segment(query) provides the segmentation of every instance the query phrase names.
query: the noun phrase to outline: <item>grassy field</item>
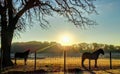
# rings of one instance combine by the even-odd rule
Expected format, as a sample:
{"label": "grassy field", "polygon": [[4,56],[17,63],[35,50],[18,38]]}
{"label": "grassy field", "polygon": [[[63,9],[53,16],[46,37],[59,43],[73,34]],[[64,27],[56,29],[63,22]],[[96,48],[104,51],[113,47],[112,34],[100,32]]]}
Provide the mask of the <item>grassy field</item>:
{"label": "grassy field", "polygon": [[[88,62],[87,58],[86,61],[84,63],[87,69],[81,67],[81,58],[75,57],[67,57],[66,66],[67,64],[67,72],[69,72],[69,70],[78,69],[82,71],[79,71],[83,74],[102,74],[100,73],[105,74],[120,74],[120,59],[112,59],[112,65],[113,69],[110,69],[109,64],[110,66],[109,62],[109,59],[98,59],[98,68],[94,68],[94,61],[91,61],[91,70],[88,70],[89,66],[88,68],[89,64],[88,66]],[[52,73],[56,74],[54,73],[59,74],[57,73],[62,74],[63,74],[64,68],[63,70],[64,66],[63,68],[64,64],[64,59],[61,57],[57,58],[51,58],[37,59],[36,62],[36,71],[41,70],[45,70],[43,71],[47,72],[47,74],[51,73],[54,74]],[[3,73],[7,73],[8,71],[11,72],[17,71],[20,72],[25,72],[32,71],[30,72],[34,71],[34,59],[29,59],[28,58],[27,63],[26,67],[24,64],[24,60],[17,60],[17,65],[10,69],[3,72]],[[14,63],[14,60],[13,61]]]}

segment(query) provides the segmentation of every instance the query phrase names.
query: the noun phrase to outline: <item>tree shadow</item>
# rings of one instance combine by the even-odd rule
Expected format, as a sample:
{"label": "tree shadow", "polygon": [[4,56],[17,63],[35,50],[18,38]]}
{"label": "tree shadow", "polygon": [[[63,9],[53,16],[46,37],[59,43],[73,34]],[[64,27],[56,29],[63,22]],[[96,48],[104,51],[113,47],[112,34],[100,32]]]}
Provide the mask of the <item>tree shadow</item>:
{"label": "tree shadow", "polygon": [[86,71],[90,73],[91,74],[96,74],[95,71],[94,73],[92,69],[88,69],[88,68],[84,66],[83,69],[84,67],[84,71]]}
{"label": "tree shadow", "polygon": [[39,69],[41,70],[29,71],[10,71],[5,73],[5,72],[1,74],[47,74],[48,72],[43,69]]}
{"label": "tree shadow", "polygon": [[110,74],[114,74],[114,73],[104,70],[102,70]]}
{"label": "tree shadow", "polygon": [[77,74],[83,74],[83,71],[79,68],[75,68],[71,69],[68,69],[67,71],[68,73]]}

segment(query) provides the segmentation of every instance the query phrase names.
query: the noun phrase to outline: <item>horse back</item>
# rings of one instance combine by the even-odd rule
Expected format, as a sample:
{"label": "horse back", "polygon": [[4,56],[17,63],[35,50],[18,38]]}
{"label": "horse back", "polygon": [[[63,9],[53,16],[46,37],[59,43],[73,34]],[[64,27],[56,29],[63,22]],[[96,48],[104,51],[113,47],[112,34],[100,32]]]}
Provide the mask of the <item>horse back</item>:
{"label": "horse back", "polygon": [[82,58],[90,58],[91,57],[91,53],[87,52],[85,52],[84,54],[83,52]]}
{"label": "horse back", "polygon": [[29,53],[29,51],[27,52],[19,52],[15,53],[15,58],[27,58]]}

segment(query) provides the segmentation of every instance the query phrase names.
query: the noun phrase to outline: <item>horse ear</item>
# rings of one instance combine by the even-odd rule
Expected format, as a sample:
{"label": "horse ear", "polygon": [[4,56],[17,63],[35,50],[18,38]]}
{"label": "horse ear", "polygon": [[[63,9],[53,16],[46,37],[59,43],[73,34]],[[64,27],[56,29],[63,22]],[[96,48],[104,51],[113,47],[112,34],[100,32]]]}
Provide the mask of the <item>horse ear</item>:
{"label": "horse ear", "polygon": [[103,50],[101,47],[99,50]]}
{"label": "horse ear", "polygon": [[26,49],[26,51],[30,51],[30,49]]}
{"label": "horse ear", "polygon": [[28,49],[29,52],[32,50]]}
{"label": "horse ear", "polygon": [[31,50],[29,49],[28,49],[29,51]]}

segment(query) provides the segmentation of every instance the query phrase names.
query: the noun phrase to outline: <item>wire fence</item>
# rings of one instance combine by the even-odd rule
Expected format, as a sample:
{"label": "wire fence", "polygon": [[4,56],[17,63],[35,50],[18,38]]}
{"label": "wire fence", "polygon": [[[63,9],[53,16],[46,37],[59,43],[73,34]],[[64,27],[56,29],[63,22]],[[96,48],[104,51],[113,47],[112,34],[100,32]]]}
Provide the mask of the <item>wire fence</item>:
{"label": "wire fence", "polygon": [[[16,65],[13,67],[9,69],[5,70],[4,69],[4,73],[6,71],[32,71],[43,70],[47,72],[64,72],[64,55],[60,56],[51,56],[45,55],[47,56],[42,56],[38,53],[36,53],[37,57],[36,55],[36,61],[35,58],[35,54],[33,53],[34,54],[30,54],[28,59],[27,61],[27,65],[24,65],[24,60],[22,59],[17,59],[17,65]],[[95,61],[93,60],[91,60],[91,69],[94,70],[98,70],[113,69],[120,69],[120,54],[119,52],[115,53],[117,52],[113,52],[109,53],[105,53],[105,55],[100,55],[98,61],[97,66],[98,64],[98,68],[96,68],[94,67]],[[67,72],[70,70],[75,69],[79,69],[79,70],[83,69],[82,65],[81,64],[81,54],[77,55],[79,56],[68,56],[67,54],[66,59],[66,68]],[[89,61],[87,58],[84,63],[85,66],[88,70],[89,68]],[[14,62],[14,58],[12,58],[13,64]],[[35,65],[36,62],[36,67]]]}
{"label": "wire fence", "polygon": [[[34,54],[29,55],[28,61],[27,62],[29,63],[26,63],[32,66],[37,68],[35,69],[46,68],[48,68],[46,67],[53,69],[53,67],[58,67],[62,69],[64,65],[64,56],[53,56],[55,57],[51,56],[53,57],[49,56],[46,57],[42,56],[41,58],[37,52],[38,56],[36,56],[36,60],[35,62]],[[105,55],[100,55],[100,57],[98,59],[98,64],[97,62],[98,66],[98,67],[103,68],[101,67],[108,68],[114,68],[119,67],[120,69],[120,57],[119,59],[120,54],[118,53],[113,53],[115,52],[111,53],[111,60],[110,57],[110,53],[105,53]],[[66,56],[66,64],[67,68],[82,68],[81,63],[81,59],[82,61],[81,56],[76,56],[70,57],[72,56]],[[86,67],[89,67],[89,61],[87,58],[84,63]],[[22,65],[20,64],[24,65],[24,61],[20,60],[17,60],[18,64]],[[93,60],[91,60],[91,67],[95,68],[94,67],[95,61]],[[34,66],[35,64],[36,61],[36,66]],[[14,60],[13,61],[14,63]]]}

